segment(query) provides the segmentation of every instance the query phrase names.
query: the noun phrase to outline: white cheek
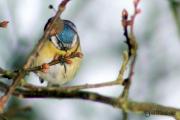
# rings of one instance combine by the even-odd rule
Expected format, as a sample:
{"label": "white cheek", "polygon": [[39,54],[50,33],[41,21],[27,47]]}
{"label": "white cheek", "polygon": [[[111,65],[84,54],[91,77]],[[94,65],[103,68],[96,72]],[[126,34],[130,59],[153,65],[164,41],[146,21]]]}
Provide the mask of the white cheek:
{"label": "white cheek", "polygon": [[76,34],[73,39],[73,41],[71,47],[71,48],[76,44],[78,37]]}
{"label": "white cheek", "polygon": [[60,49],[60,47],[59,47],[57,38],[54,36],[53,37],[52,35],[51,40],[55,46],[55,47]]}

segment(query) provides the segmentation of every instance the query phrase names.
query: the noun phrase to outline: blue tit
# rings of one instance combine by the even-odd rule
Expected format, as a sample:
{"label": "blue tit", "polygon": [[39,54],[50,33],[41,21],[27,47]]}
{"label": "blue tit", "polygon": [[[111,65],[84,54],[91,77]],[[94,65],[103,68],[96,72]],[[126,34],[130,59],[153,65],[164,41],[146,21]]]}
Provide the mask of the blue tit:
{"label": "blue tit", "polygon": [[[77,52],[81,53],[80,41],[76,26],[75,27],[74,23],[68,20],[62,20],[59,18],[55,24],[54,28],[57,32],[49,36],[38,53],[37,57],[33,60],[33,63],[31,67],[34,67],[43,65],[44,63],[48,63],[52,61],[59,56],[69,55],[75,52]],[[50,66],[47,72],[46,73],[42,71],[37,71],[36,73],[39,77],[41,81],[44,80],[48,81],[48,86],[60,86],[64,84],[73,79],[80,65],[82,58],[80,57],[73,57],[75,58],[70,58],[70,59],[72,63],[70,64],[69,64],[65,62],[61,62],[61,63]],[[46,30],[47,29],[50,22],[51,22],[52,18],[50,18],[45,26],[44,30]]]}

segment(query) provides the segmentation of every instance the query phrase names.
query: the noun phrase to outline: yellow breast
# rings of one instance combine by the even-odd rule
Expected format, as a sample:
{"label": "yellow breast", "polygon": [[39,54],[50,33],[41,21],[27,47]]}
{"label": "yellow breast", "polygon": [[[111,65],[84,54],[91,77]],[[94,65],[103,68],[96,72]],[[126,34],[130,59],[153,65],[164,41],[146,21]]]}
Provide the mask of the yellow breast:
{"label": "yellow breast", "polygon": [[57,49],[53,44],[53,43],[48,40],[43,44],[45,45],[41,48],[37,57],[37,62],[42,64],[46,61],[48,60],[48,62],[50,62],[49,59],[51,59],[52,60],[55,56],[56,55],[58,54],[61,55],[65,54],[65,52]]}
{"label": "yellow breast", "polygon": [[[37,58],[39,62],[40,60],[40,64],[42,61],[43,63],[45,59],[52,59],[56,56],[54,55],[63,55],[67,54],[67,55],[72,53],[73,52],[74,52],[77,47],[78,46],[75,46],[71,49],[67,51],[60,50],[54,46],[52,42],[48,40],[44,43],[44,45],[39,52],[39,54]],[[80,48],[79,48],[76,50],[80,52]]]}
{"label": "yellow breast", "polygon": [[[79,67],[81,60],[80,58],[72,58],[72,64],[68,65],[67,63],[66,66],[67,71],[65,73],[64,66],[65,65],[58,64],[50,67],[50,70],[49,68],[48,73],[44,73],[40,71],[37,72],[38,76],[42,78],[43,79],[48,81],[48,84],[59,84],[61,85],[73,79],[76,72]],[[67,51],[68,52],[61,50],[57,49],[53,44],[53,43],[48,40],[44,43],[44,44],[42,48],[40,50],[38,55],[35,59],[32,66],[33,67],[39,66],[45,63],[48,63],[52,61],[56,55],[62,55],[69,54],[75,51],[77,47],[77,46]],[[77,52],[81,52],[80,46],[79,48],[78,46]]]}

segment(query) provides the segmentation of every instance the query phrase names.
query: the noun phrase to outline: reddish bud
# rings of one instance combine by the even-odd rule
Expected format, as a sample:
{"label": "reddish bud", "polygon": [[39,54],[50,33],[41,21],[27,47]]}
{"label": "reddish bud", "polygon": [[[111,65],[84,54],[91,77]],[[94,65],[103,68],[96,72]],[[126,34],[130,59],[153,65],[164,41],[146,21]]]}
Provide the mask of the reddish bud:
{"label": "reddish bud", "polygon": [[141,9],[136,9],[136,14],[137,14],[141,13]]}
{"label": "reddish bud", "polygon": [[47,73],[49,69],[50,65],[49,67],[49,64],[45,63],[41,66],[42,68],[42,72]]}
{"label": "reddish bud", "polygon": [[73,63],[72,60],[68,59],[66,59],[66,63],[68,64],[72,64]]}
{"label": "reddish bud", "polygon": [[0,22],[0,27],[5,28],[6,28],[9,22],[10,21],[2,21],[4,22]]}
{"label": "reddish bud", "polygon": [[42,65],[42,69],[49,69],[49,64],[45,63]]}
{"label": "reddish bud", "polygon": [[76,55],[77,57],[82,58],[83,58],[83,54],[81,52],[77,52]]}
{"label": "reddish bud", "polygon": [[122,14],[123,19],[127,19],[128,17],[128,13],[126,9],[123,9]]}
{"label": "reddish bud", "polygon": [[141,1],[139,0],[134,0],[133,3],[135,4],[137,4]]}

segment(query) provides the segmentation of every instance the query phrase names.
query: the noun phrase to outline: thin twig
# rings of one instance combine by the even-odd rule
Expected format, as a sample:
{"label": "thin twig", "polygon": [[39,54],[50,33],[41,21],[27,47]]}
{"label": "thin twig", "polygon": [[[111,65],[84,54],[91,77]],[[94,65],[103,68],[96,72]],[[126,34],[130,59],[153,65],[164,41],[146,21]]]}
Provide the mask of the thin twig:
{"label": "thin twig", "polygon": [[[136,59],[137,51],[137,44],[136,39],[134,33],[134,22],[137,15],[138,14],[140,13],[140,8],[139,10],[138,5],[140,1],[141,0],[134,0],[134,13],[131,17],[129,21],[128,18],[128,13],[126,9],[123,10],[122,15],[122,24],[124,28],[124,35],[126,39],[126,42],[128,46],[129,59],[130,65],[130,70],[129,75],[127,79],[126,78],[124,82],[124,86],[125,86],[122,94],[120,95],[123,97],[126,99],[127,99],[129,92],[129,90],[131,83],[134,72],[134,68]],[[130,33],[129,35],[128,27],[130,27]]]}
{"label": "thin twig", "polygon": [[[128,104],[127,102],[129,94],[129,90],[131,85],[132,79],[134,72],[134,68],[136,59],[137,45],[136,39],[134,33],[134,22],[136,17],[139,12],[140,14],[140,9],[138,9],[138,5],[140,1],[141,0],[134,0],[134,13],[131,17],[129,21],[128,16],[128,12],[125,8],[122,12],[122,25],[124,29],[124,35],[126,39],[126,43],[128,47],[128,59],[127,63],[130,62],[131,62],[130,65],[130,71],[127,79],[125,79],[123,84],[124,86],[123,92],[122,93],[120,97],[119,96],[119,100],[121,100],[124,104],[123,109],[122,107],[123,113],[123,119],[127,120],[126,119],[128,118],[127,109],[127,104]],[[128,27],[130,27],[130,33],[129,35]]]}
{"label": "thin twig", "polygon": [[131,85],[132,79],[134,73],[134,69],[136,58],[136,57],[135,55],[130,66],[130,69],[129,76],[126,80],[125,78],[123,85],[124,83],[124,89],[121,96],[123,96],[126,100],[128,98],[129,90]]}
{"label": "thin twig", "polygon": [[127,51],[124,51],[123,54],[123,61],[121,66],[120,69],[117,79],[117,81],[119,81],[121,85],[123,81],[121,80],[125,80],[123,78],[125,72],[127,68],[127,65],[129,60]]}
{"label": "thin twig", "polygon": [[[54,87],[49,87],[50,90],[56,90],[54,89],[58,90],[56,89],[63,91],[72,91],[77,90],[88,89],[97,88],[110,86],[119,85],[120,83],[119,82],[115,80],[115,81],[106,82],[102,83],[90,84],[77,85],[73,86],[66,86],[58,88]],[[35,86],[36,85],[26,84],[22,86],[29,89],[37,90],[42,89],[47,89],[47,87]]]}
{"label": "thin twig", "polygon": [[[179,34],[178,35],[180,35],[180,18],[179,11],[180,5],[180,1],[173,0],[169,0],[169,2],[172,12],[173,13],[176,24],[177,28]],[[180,37],[180,36],[179,36],[179,37]]]}
{"label": "thin twig", "polygon": [[123,120],[128,120],[128,113],[124,111],[123,112]]}
{"label": "thin twig", "polygon": [[3,78],[12,79],[17,76],[17,72],[15,71],[3,70],[5,69],[0,68],[0,78]]}
{"label": "thin twig", "polygon": [[[76,58],[76,57],[80,58],[84,55],[82,53],[78,52],[73,52],[73,53],[67,56],[61,56],[57,59],[50,61],[52,62],[47,63],[49,67],[50,66],[51,66],[61,63],[63,61],[64,62],[68,62],[66,61],[73,59],[71,58]],[[28,72],[34,72],[42,70],[44,68],[41,66],[36,66],[38,67],[28,68],[25,70]]]}

